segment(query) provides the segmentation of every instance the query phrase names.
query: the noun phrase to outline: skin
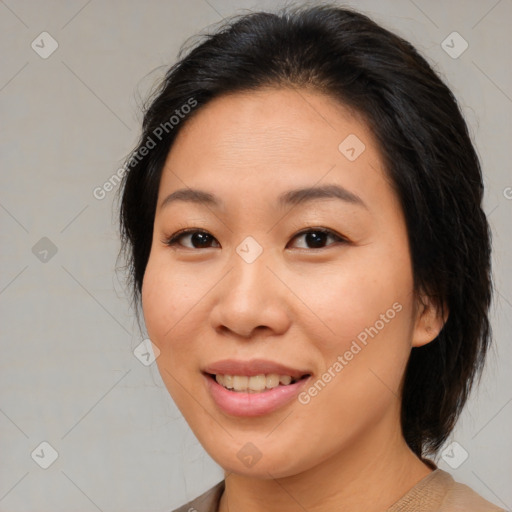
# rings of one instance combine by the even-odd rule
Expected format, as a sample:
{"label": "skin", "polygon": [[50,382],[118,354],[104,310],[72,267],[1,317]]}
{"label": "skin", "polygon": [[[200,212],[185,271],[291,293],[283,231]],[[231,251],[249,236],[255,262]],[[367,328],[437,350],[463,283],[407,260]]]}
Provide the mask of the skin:
{"label": "skin", "polygon": [[[223,96],[210,102],[183,126],[169,154],[162,175],[154,224],[154,236],[142,290],[143,310],[149,337],[161,352],[156,362],[166,387],[201,444],[226,473],[226,488],[220,503],[220,511],[383,511],[432,471],[407,446],[400,430],[400,387],[411,348],[433,341],[443,324],[436,308],[423,297],[423,305],[413,291],[413,277],[405,221],[398,198],[390,186],[376,140],[364,121],[332,98],[311,90],[282,88]],[[376,322],[396,302],[402,308],[306,406],[296,400],[271,414],[247,419],[231,416],[218,409],[206,388],[200,369],[218,360],[264,358],[309,371],[315,380],[346,352],[357,335]],[[275,202],[278,194],[296,188],[329,184],[339,185],[358,195],[367,207],[337,199],[322,199],[280,209]],[[203,189],[220,197],[225,205],[220,209],[181,200],[162,207],[162,200],[175,190],[189,187]],[[176,246],[168,246],[164,240],[183,228],[195,228],[213,235],[204,247],[185,234]],[[337,147],[351,133],[365,143],[365,149],[355,161],[348,160]],[[261,255],[249,265],[235,249],[249,235],[264,249]],[[321,226],[348,240],[344,242],[327,235],[317,248],[298,231]],[[251,468],[243,464],[236,454],[250,441],[263,456]]]}

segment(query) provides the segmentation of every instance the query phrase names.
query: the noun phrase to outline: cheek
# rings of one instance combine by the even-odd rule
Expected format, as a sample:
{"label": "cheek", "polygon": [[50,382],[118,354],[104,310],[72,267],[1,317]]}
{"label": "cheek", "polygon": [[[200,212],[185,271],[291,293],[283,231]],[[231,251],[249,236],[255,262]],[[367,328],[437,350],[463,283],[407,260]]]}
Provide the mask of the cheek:
{"label": "cheek", "polygon": [[[361,427],[368,415],[377,417],[396,399],[409,353],[413,324],[412,279],[407,259],[402,266],[391,258],[379,258],[378,262],[371,260],[361,260],[350,267],[350,273],[332,277],[322,291],[322,301],[326,312],[331,310],[330,323],[335,334],[321,340],[320,345],[325,373],[321,377],[322,382],[328,381],[324,391],[318,394],[317,410],[327,410],[343,424]],[[318,387],[324,389],[321,382]],[[319,286],[317,292],[320,297]]]}
{"label": "cheek", "polygon": [[173,295],[171,291],[173,288],[173,283],[168,281],[167,277],[158,267],[151,256],[145,271],[142,289],[142,307],[145,323],[150,339],[162,350],[162,343],[165,331],[172,325],[172,313],[176,305],[173,300]]}
{"label": "cheek", "polygon": [[[406,258],[401,262],[390,254],[376,253],[360,254],[355,252],[347,259],[304,280],[301,288],[307,290],[306,300],[309,309],[313,314],[307,316],[311,321],[311,325],[306,327],[315,340],[321,339],[321,350],[330,355],[342,353],[350,347],[352,341],[357,340],[363,344],[375,338],[390,340],[386,343],[399,343],[406,344],[410,333],[412,314],[412,275],[409,262]],[[300,283],[296,282],[296,287],[300,290]],[[314,335],[316,322],[317,336]],[[378,346],[382,349],[383,342]]]}
{"label": "cheek", "polygon": [[199,302],[202,290],[198,289],[199,285],[193,278],[186,273],[170,268],[164,257],[157,254],[149,259],[144,276],[142,291],[142,306],[146,327],[152,341],[158,345],[161,350],[165,350],[167,345],[171,344],[174,337],[183,328],[181,324],[184,319],[186,323],[187,313]]}
{"label": "cheek", "polygon": [[175,403],[185,416],[189,415],[189,409],[194,409],[188,393],[184,391],[183,383],[187,383],[186,388],[191,390],[198,385],[197,369],[190,367],[198,363],[191,355],[194,349],[194,341],[202,337],[197,332],[201,324],[194,320],[195,309],[201,297],[201,291],[190,286],[191,278],[183,273],[169,269],[166,259],[161,257],[157,253],[157,257],[151,256],[145,271],[142,289],[142,308],[148,336],[160,351],[156,361],[162,379]]}
{"label": "cheek", "polygon": [[367,422],[375,420],[389,407],[396,402],[404,370],[409,356],[413,324],[413,314],[412,273],[406,252],[401,256],[383,250],[347,261],[343,266],[334,268],[319,279],[313,280],[309,286],[309,296],[312,300],[312,309],[324,322],[318,324],[325,336],[315,336],[313,328],[309,330],[311,340],[315,340],[322,372],[302,397],[304,403],[308,403],[305,410],[314,411],[320,422],[327,422],[331,425],[342,425],[354,434]]}

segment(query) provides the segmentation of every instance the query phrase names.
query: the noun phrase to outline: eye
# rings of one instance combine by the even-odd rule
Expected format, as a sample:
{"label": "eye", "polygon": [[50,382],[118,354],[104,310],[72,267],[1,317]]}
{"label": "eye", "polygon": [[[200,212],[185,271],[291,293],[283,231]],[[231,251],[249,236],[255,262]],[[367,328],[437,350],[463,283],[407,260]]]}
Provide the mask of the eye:
{"label": "eye", "polygon": [[313,247],[298,247],[300,248],[321,249],[329,238],[333,239],[337,242],[345,243],[349,242],[344,238],[332,231],[328,229],[324,228],[310,228],[295,235],[292,240],[297,238],[304,237],[305,243],[310,245]]}
{"label": "eye", "polygon": [[[163,240],[163,243],[169,246],[175,246],[179,245],[188,249],[199,249],[210,248],[212,243],[216,243],[216,248],[221,246],[212,235],[206,231],[194,229],[186,229],[178,232],[167,239]],[[349,242],[345,238],[326,228],[309,228],[295,235],[292,240],[303,237],[306,244],[313,247],[298,247],[309,249],[319,249],[323,248],[329,238],[335,242],[345,243]],[[182,239],[189,239],[189,245],[185,245],[181,243]],[[332,243],[328,245],[334,245]]]}
{"label": "eye", "polygon": [[[207,232],[202,230],[191,229],[187,229],[178,232],[170,237],[163,242],[169,246],[174,246],[179,245],[191,249],[195,249],[208,248],[210,243],[214,241],[218,244],[213,236]],[[192,246],[184,246],[180,242],[181,239],[189,239]]]}

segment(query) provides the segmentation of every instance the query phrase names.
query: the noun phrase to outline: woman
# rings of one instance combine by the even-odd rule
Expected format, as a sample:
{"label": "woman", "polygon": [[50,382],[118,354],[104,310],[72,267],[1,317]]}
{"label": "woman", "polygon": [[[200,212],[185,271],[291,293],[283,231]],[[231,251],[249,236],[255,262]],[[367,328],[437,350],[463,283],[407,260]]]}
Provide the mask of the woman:
{"label": "woman", "polygon": [[377,511],[500,510],[438,468],[431,459],[449,437],[483,361],[490,342],[488,311],[491,298],[489,227],[481,207],[483,189],[480,165],[454,95],[410,44],[354,11],[326,5],[284,11],[278,14],[256,13],[232,19],[223,29],[207,37],[170,69],[145,114],[140,142],[127,162],[121,209],[121,225],[137,302],[141,300],[147,333],[160,354],[156,362],[165,385],[203,447],[226,472],[223,481],[178,511]]}

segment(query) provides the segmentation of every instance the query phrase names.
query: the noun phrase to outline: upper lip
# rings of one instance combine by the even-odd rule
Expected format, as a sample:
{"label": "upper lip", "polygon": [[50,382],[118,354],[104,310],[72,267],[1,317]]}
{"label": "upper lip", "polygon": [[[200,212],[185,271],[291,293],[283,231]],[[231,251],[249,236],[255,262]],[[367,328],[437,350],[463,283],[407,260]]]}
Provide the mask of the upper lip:
{"label": "upper lip", "polygon": [[260,359],[253,359],[248,361],[229,359],[219,361],[215,362],[203,368],[203,372],[211,374],[250,376],[254,376],[264,374],[288,375],[296,379],[300,378],[305,375],[309,375],[310,372],[286,366],[282,364],[268,360]]}

